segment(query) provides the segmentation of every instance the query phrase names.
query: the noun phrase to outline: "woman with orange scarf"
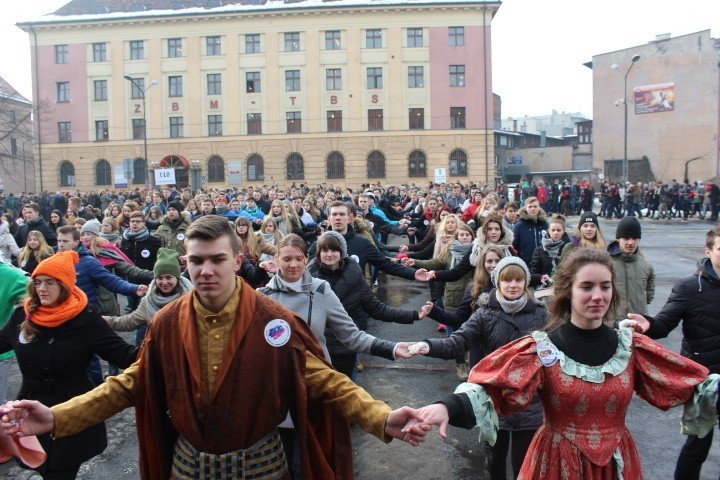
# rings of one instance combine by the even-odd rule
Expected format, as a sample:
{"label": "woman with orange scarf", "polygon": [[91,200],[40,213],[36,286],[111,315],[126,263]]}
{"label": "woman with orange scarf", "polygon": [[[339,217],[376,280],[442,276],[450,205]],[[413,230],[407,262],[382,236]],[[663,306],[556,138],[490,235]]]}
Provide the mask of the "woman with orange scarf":
{"label": "woman with orange scarf", "polygon": [[[38,400],[48,405],[55,405],[92,389],[86,370],[92,356],[96,354],[124,369],[136,360],[137,348],[127,343],[112,330],[94,308],[89,305],[85,293],[77,287],[75,265],[80,261],[76,251],[59,252],[40,263],[33,273],[24,305],[16,310],[11,319],[0,331],[0,354],[14,349],[23,378],[18,398]],[[105,425],[101,423],[69,437],[53,440],[48,433],[38,437],[47,454],[47,460],[36,469],[46,480],[74,479],[82,463],[102,452],[107,445]]]}

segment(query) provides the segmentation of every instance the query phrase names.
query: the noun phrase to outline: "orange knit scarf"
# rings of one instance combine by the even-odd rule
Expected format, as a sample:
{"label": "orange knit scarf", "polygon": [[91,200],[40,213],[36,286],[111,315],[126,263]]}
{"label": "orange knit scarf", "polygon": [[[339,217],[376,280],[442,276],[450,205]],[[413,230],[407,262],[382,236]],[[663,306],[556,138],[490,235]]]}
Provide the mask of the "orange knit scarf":
{"label": "orange knit scarf", "polygon": [[86,294],[76,286],[72,286],[70,297],[63,303],[53,307],[40,306],[33,312],[29,314],[30,298],[25,299],[24,309],[27,316],[26,318],[39,326],[52,328],[57,327],[74,318],[88,306],[88,300]]}

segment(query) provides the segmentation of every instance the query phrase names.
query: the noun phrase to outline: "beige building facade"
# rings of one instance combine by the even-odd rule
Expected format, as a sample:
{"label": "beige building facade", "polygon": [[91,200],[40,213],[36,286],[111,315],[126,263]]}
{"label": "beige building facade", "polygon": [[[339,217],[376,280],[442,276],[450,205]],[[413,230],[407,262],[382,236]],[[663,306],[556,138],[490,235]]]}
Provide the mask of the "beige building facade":
{"label": "beige building facade", "polygon": [[178,186],[217,187],[232,185],[315,183],[328,182],[353,186],[370,181],[393,183],[432,180],[436,168],[445,168],[449,181],[489,181],[494,175],[490,24],[500,2],[367,2],[269,2],[258,5],[222,2],[218,8],[197,8],[184,1],[185,8],[164,9],[165,1],[145,1],[146,9],[112,10],[119,2],[95,2],[103,7],[84,12],[86,2],[74,0],[51,16],[19,25],[30,32],[35,98],[51,106],[39,118],[39,152],[43,191],[74,187],[83,191],[122,186],[126,176],[129,188],[154,182],[154,170],[173,168]]}

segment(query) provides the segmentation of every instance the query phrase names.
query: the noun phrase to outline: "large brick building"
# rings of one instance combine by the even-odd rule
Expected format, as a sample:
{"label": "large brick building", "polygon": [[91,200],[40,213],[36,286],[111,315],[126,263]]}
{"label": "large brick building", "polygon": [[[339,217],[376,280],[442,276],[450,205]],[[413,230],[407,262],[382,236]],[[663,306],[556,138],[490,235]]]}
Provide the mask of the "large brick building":
{"label": "large brick building", "polygon": [[501,2],[450,0],[293,1],[161,0],[128,1],[74,0],[50,15],[18,25],[29,33],[33,59],[34,99],[51,106],[40,113],[38,150],[43,190],[70,186],[85,190],[122,184],[123,172],[132,164],[130,186],[152,182],[154,169],[174,167],[177,184],[212,187],[233,184],[329,182],[354,186],[367,181],[396,182],[432,179],[436,168],[445,168],[449,180],[490,181],[494,176],[490,24]]}

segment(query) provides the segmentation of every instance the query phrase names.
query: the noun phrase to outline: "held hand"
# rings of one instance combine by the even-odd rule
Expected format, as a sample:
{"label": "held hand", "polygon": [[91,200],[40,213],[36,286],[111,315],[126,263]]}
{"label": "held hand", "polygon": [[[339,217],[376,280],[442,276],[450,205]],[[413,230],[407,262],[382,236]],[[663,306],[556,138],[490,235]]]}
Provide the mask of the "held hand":
{"label": "held hand", "polygon": [[277,273],[279,267],[278,266],[277,262],[274,260],[268,260],[259,263],[259,267],[263,269],[269,273]]}
{"label": "held hand", "polygon": [[[417,229],[415,227],[409,227],[407,230],[408,235],[415,235],[417,231]],[[406,249],[408,248],[405,245]]]}
{"label": "held hand", "polygon": [[414,259],[405,257],[405,258],[400,259],[400,262],[405,266],[410,266],[410,267],[414,266],[415,262],[415,260]]}
{"label": "held hand", "polygon": [[[394,410],[388,415],[385,428],[385,433],[390,436],[404,441],[414,446],[418,446],[420,442],[424,442],[427,434],[431,427],[423,424],[419,420],[418,411],[406,406],[398,409]],[[416,422],[413,426],[408,427],[408,422]]]}
{"label": "held hand", "polygon": [[9,402],[0,408],[0,428],[7,435],[19,437],[38,435],[52,431],[54,424],[54,416],[50,408],[37,401],[27,400]]}
{"label": "held hand", "polygon": [[[408,249],[407,245],[403,245],[399,247],[399,251],[400,253],[404,253],[408,251]],[[408,233],[410,233],[410,230],[412,229],[408,229]]]}
{"label": "held hand", "polygon": [[419,355],[427,355],[430,350],[428,343],[424,342],[417,342],[409,344],[407,349],[408,353],[412,356]]}
{"label": "held hand", "polygon": [[187,255],[183,255],[179,257],[179,260],[181,265],[185,265],[187,262]]}
{"label": "held hand", "polygon": [[425,269],[417,269],[415,273],[415,279],[418,281],[426,282],[430,280],[432,278],[431,275],[432,272],[429,272]]}
{"label": "held hand", "polygon": [[410,431],[420,426],[426,426],[435,425],[439,426],[439,434],[444,440],[447,436],[447,426],[449,422],[449,414],[446,405],[440,403],[427,406],[422,408],[417,411],[418,415],[408,422],[403,429],[403,432]]}
{"label": "held hand", "polygon": [[545,274],[543,274],[540,280],[542,284],[542,286],[546,286],[547,284],[551,279],[551,278],[549,275]]}
{"label": "held hand", "polygon": [[622,320],[619,324],[620,327],[629,327],[634,329],[638,333],[645,333],[650,329],[651,325],[649,321],[642,315],[629,313],[628,315],[628,319]]}
{"label": "held hand", "polygon": [[412,354],[407,350],[412,344],[412,342],[397,342],[395,350],[395,354],[396,358],[400,358],[405,359],[412,358],[413,354]]}
{"label": "held hand", "polygon": [[424,318],[429,315],[434,305],[432,302],[428,301],[421,308],[419,313],[419,317],[420,319]]}
{"label": "held hand", "polygon": [[144,285],[139,285],[136,291],[136,295],[139,297],[140,297],[144,296],[147,292],[148,290],[148,286]]}

